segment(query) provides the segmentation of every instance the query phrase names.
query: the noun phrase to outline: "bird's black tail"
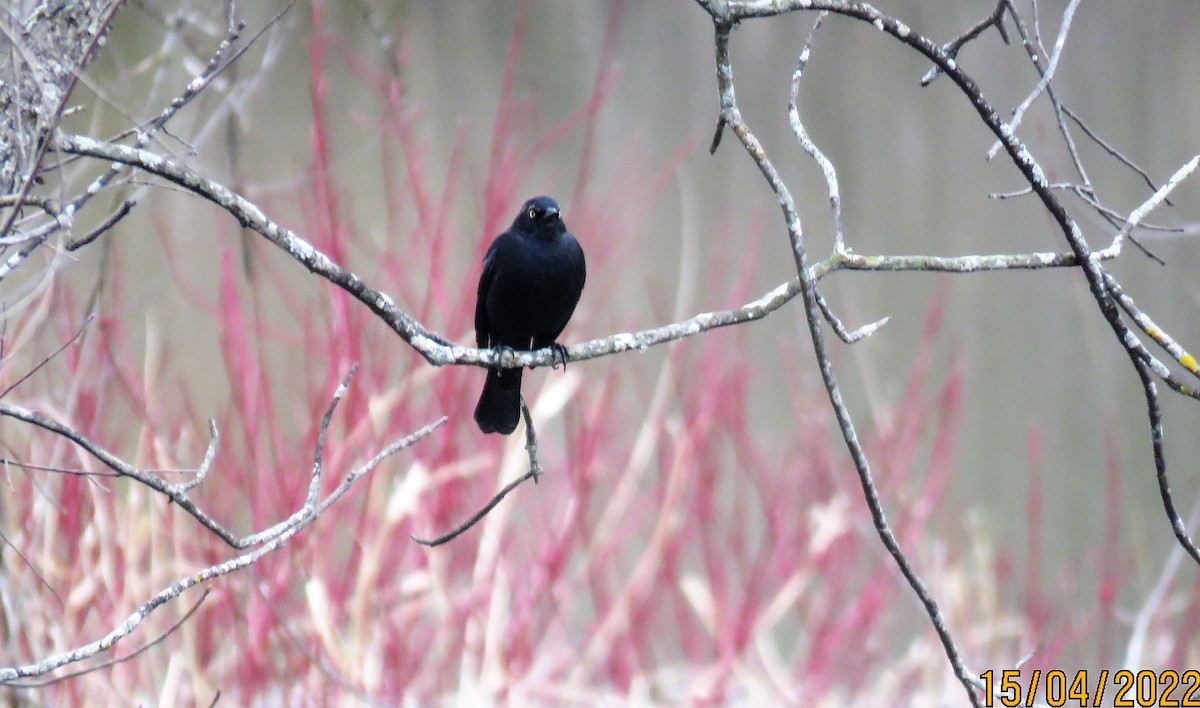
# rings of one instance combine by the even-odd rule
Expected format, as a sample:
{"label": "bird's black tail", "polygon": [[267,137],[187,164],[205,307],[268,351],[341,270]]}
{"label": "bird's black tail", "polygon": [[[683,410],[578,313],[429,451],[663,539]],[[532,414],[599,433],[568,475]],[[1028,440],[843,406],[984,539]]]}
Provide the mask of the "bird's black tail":
{"label": "bird's black tail", "polygon": [[520,391],[522,375],[522,369],[489,369],[483,390],[474,413],[475,421],[483,433],[511,434],[516,429],[520,416]]}

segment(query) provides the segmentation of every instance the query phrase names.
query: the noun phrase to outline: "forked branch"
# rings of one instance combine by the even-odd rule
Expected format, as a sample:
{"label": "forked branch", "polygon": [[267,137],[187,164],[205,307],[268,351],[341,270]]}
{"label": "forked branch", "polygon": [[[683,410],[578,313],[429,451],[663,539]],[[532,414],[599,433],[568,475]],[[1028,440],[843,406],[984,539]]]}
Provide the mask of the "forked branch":
{"label": "forked branch", "polygon": [[[212,463],[215,453],[215,438],[196,477],[190,483],[168,485],[155,475],[141,471],[117,458],[77,433],[38,414],[5,404],[0,404],[0,414],[30,423],[59,435],[79,446],[119,474],[137,480],[176,502],[237,550],[257,546],[252,550],[193,572],[165,587],[140,606],[122,623],[95,641],[26,665],[0,667],[0,684],[10,684],[25,678],[45,675],[65,666],[80,662],[106,652],[132,633],[154,612],[191,589],[254,564],[267,555],[287,545],[292,538],[310,525],[350,490],[353,485],[389,457],[421,440],[446,422],[444,417],[386,446],[369,461],[346,474],[338,486],[322,499],[311,493],[301,507],[287,519],[267,529],[242,538],[228,538],[228,532],[219,533],[217,525],[187,499],[186,490],[197,484]],[[330,424],[333,410],[344,395],[354,373],[353,369],[337,389],[321,422],[319,436],[323,441]],[[312,477],[314,486],[318,483],[324,466],[321,445],[317,446]]]}

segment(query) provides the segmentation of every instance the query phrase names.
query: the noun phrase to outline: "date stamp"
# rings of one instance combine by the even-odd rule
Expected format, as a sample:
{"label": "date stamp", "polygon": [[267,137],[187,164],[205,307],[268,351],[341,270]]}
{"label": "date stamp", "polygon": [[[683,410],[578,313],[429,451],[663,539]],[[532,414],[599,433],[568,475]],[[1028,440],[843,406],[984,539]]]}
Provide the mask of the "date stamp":
{"label": "date stamp", "polygon": [[988,670],[979,674],[984,690],[984,705],[989,707],[997,705],[1007,707],[1046,705],[1056,708],[1066,706],[1097,707],[1110,705],[1116,708],[1150,706],[1178,708],[1200,707],[1200,670],[1190,669],[1181,673],[1173,670],[1154,671],[1104,670],[1089,673],[1086,669],[1070,673],[1058,669],[1046,671],[1037,668],[1025,674],[1016,668],[998,671]]}

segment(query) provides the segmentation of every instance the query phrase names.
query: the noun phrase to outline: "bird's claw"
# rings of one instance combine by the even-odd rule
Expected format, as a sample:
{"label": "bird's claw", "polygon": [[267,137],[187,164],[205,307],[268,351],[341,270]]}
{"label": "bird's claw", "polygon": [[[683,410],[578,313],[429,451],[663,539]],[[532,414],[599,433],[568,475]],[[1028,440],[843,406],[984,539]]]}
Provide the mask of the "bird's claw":
{"label": "bird's claw", "polygon": [[560,363],[564,372],[566,371],[568,358],[567,350],[565,346],[555,342],[549,345],[553,353],[551,364],[552,370],[557,370]]}
{"label": "bird's claw", "polygon": [[492,347],[492,351],[496,354],[499,362],[503,362],[505,355],[511,357],[515,357],[517,351],[508,345],[499,344]]}

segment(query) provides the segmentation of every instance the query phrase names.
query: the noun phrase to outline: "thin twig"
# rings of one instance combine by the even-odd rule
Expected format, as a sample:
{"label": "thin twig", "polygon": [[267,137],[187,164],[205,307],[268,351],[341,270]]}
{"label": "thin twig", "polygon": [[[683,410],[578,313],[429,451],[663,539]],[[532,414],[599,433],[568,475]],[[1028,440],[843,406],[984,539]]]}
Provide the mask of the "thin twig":
{"label": "thin twig", "polygon": [[59,607],[65,607],[65,600],[39,570],[37,566],[25,555],[17,545],[12,542],[6,534],[0,533],[0,540],[16,554],[23,564],[27,567],[43,588],[53,596]]}
{"label": "thin twig", "polygon": [[[1148,363],[1151,356],[1144,345],[1123,322],[1120,309],[1105,282],[1106,274],[1084,238],[1078,225],[1055,195],[1042,168],[1014,133],[1012,126],[1001,120],[978,86],[941,47],[894,18],[883,14],[870,5],[837,3],[823,0],[779,0],[769,3],[717,3],[710,0],[696,0],[713,15],[716,26],[728,29],[735,23],[753,17],[771,16],[798,10],[825,9],[866,22],[919,52],[939,66],[960,89],[985,124],[993,133],[1060,229],[1088,285],[1089,291],[1120,345],[1125,351],[1143,384],[1147,415],[1151,423],[1151,443],[1160,490],[1174,534],[1186,551],[1200,564],[1200,551],[1188,536],[1174,509],[1166,479],[1166,467],[1161,430],[1161,406]],[[717,75],[719,83],[728,77],[719,66]],[[732,92],[721,91],[722,100],[732,100]],[[1066,38],[1060,31],[1060,43]],[[966,683],[965,675],[957,674]],[[972,689],[972,701],[977,700]]]}
{"label": "thin twig", "polygon": [[226,529],[190,500],[181,485],[171,483],[148,471],[139,469],[121,459],[82,434],[37,412],[16,405],[0,402],[0,415],[24,421],[60,436],[72,442],[84,450],[94,458],[119,475],[133,479],[165,496],[195,518],[200,523],[232,547],[244,548],[249,545]]}
{"label": "thin twig", "polygon": [[349,385],[358,369],[359,364],[355,363],[334,393],[324,413],[318,429],[318,435],[315,447],[313,469],[310,479],[309,487],[304,506],[310,509],[316,502],[320,490],[323,467],[323,459],[328,430],[331,424],[333,414],[338,404],[347,393]]}
{"label": "thin twig", "polygon": [[17,459],[7,458],[0,458],[0,465],[12,465],[27,470],[33,470],[55,474],[79,477],[92,477],[115,478],[123,476],[114,472],[91,471],[80,469],[71,469],[53,466],[35,464]]}
{"label": "thin twig", "polygon": [[[1070,185],[1074,191],[1101,213],[1103,217],[1115,226],[1114,220],[1122,220],[1114,211],[1102,205],[1095,195],[1095,190],[1087,173],[1073,137],[1066,122],[1067,117],[1072,119],[1083,129],[1086,134],[1123,163],[1131,167],[1145,179],[1152,189],[1156,189],[1146,173],[1102,140],[1084,124],[1081,120],[1059,101],[1051,83],[1046,83],[1047,96],[1055,113],[1056,121],[1071,160],[1082,182],[1080,185]],[[1044,81],[1048,78],[1047,73],[1042,67],[1037,49],[1042,45],[1038,36],[1036,46],[1030,40],[1023,21],[1014,10],[1012,14],[1016,28],[1032,64]],[[1128,235],[1129,241],[1145,255],[1161,265],[1166,263],[1131,235]],[[1034,2],[1035,23],[1037,10]]]}
{"label": "thin twig", "polygon": [[834,226],[834,253],[841,253],[847,250],[845,245],[839,184],[835,167],[810,137],[799,115],[799,90],[803,72],[808,60],[816,34],[828,13],[824,11],[819,13],[808,35],[792,76],[788,113],[790,125],[801,146],[819,166],[828,185],[830,206],[833,214]]}
{"label": "thin twig", "polygon": [[16,388],[26,381],[81,337],[87,328],[95,318],[95,315],[89,315],[74,335],[53,352],[44,358],[37,364],[2,391],[0,391],[0,399],[4,398]]}
{"label": "thin twig", "polygon": [[210,442],[208,446],[204,457],[200,465],[196,470],[192,479],[180,485],[182,491],[186,493],[197,486],[203,481],[212,465],[216,455],[219,438],[219,433],[215,420],[209,419]]}
{"label": "thin twig", "polygon": [[540,476],[543,472],[538,457],[538,443],[530,409],[527,405],[523,395],[521,397],[521,409],[523,417],[525,421],[526,445],[526,450],[529,457],[530,465],[530,473],[535,484],[537,484]]}
{"label": "thin twig", "polygon": [[[1160,611],[1168,597],[1168,593],[1178,573],[1184,554],[1181,548],[1176,547],[1169,553],[1155,582],[1145,595],[1131,621],[1123,659],[1121,667],[1136,672],[1146,665],[1145,649],[1150,628],[1156,613]],[[1189,525],[1194,528],[1200,520],[1200,498],[1194,504],[1189,517]]]}
{"label": "thin twig", "polygon": [[[1135,323],[1139,329],[1154,341],[1179,364],[1192,374],[1200,379],[1200,367],[1195,357],[1179,344],[1148,315],[1140,309],[1115,278],[1106,273],[1105,283],[1121,308]],[[1143,359],[1155,374],[1164,380],[1175,390],[1191,397],[1200,399],[1200,392],[1194,388],[1185,386],[1175,381],[1169,369],[1148,353]]]}
{"label": "thin twig", "polygon": [[1177,169],[1164,185],[1155,191],[1153,195],[1132,211],[1125,220],[1125,224],[1118,232],[1109,248],[1114,249],[1119,253],[1121,241],[1135,228],[1148,213],[1164,202],[1167,196],[1184,180],[1194,172],[1200,163],[1200,153]]}
{"label": "thin twig", "polygon": [[844,324],[831,309],[823,295],[817,292],[817,301],[823,315],[841,341],[847,344],[854,344],[873,334],[890,320],[889,316],[861,326],[852,331],[847,329]]}
{"label": "thin twig", "polygon": [[[1063,14],[1057,38],[1046,68],[1034,90],[1013,111],[1012,116],[1006,124],[1009,131],[1014,134],[1020,124],[1027,109],[1040,94],[1048,87],[1057,68],[1072,22],[1076,9],[1082,0],[1070,0]],[[1003,145],[1003,140],[997,140],[987,152],[987,156],[989,160],[995,157]]]}
{"label": "thin twig", "polygon": [[[1064,114],[1069,118],[1094,142],[1111,156],[1142,177],[1151,190],[1158,190],[1157,186],[1145,170],[1124,155],[1116,148],[1105,140],[1094,131],[1072,110],[1068,106],[1063,106]],[[1168,198],[1163,202],[1169,206],[1175,206]]]}
{"label": "thin twig", "polygon": [[485,505],[468,520],[453,530],[441,536],[431,539],[424,539],[411,534],[411,538],[418,543],[430,547],[435,547],[446,543],[456,538],[467,531],[481,520],[512,491],[527,480],[536,478],[535,471],[531,470],[508,484],[502,489]]}
{"label": "thin twig", "polygon": [[[280,534],[306,518],[320,513],[323,509],[313,498],[287,518],[262,531],[239,537],[227,529],[189,498],[188,493],[198,482],[172,483],[147,470],[140,469],[116,456],[82,434],[39,413],[14,405],[0,402],[0,415],[24,421],[70,440],[117,474],[133,479],[161,494],[193,517],[202,525],[231,547],[240,550],[261,544]],[[202,480],[213,462],[217,442],[216,427],[210,422],[211,439],[203,461],[197,470],[196,476]],[[328,414],[345,393],[345,388],[356,370],[356,366],[348,374],[339,387],[321,424],[327,428],[329,421]],[[320,467],[315,464],[310,489],[319,487]],[[395,452],[390,448],[386,448],[379,459]]]}
{"label": "thin twig", "polygon": [[[1004,43],[1009,44],[1010,40],[1003,22],[1003,17],[1006,11],[1012,11],[1011,0],[999,0],[992,13],[952,41],[942,46],[948,56],[956,58],[960,50],[966,43],[975,39],[981,35],[990,27],[995,26]],[[943,73],[936,65],[925,74],[919,82],[922,87],[927,86]]]}
{"label": "thin twig", "polygon": [[150,615],[161,606],[173,600],[192,588],[250,566],[265,556],[283,547],[297,534],[309,525],[348,491],[357,480],[371,471],[389,456],[414,444],[430,434],[446,421],[444,417],[387,446],[370,461],[348,474],[334,491],[307,513],[299,516],[295,522],[254,550],[204,568],[181,579],[163,589],[144,603],[120,625],[98,640],[71,650],[25,665],[0,668],[0,684],[8,684],[18,679],[46,674],[70,664],[76,663],[111,649],[121,640],[130,634]]}
{"label": "thin twig", "polygon": [[[849,252],[845,244],[839,184],[835,167],[810,137],[799,115],[799,90],[803,72],[811,52],[814,39],[828,13],[823,10],[817,17],[808,35],[792,76],[788,114],[791,127],[801,146],[820,167],[828,186],[829,200],[834,222],[834,255]],[[832,310],[823,296],[817,291],[817,302],[826,320],[844,343],[852,344],[872,334],[888,321],[886,317],[850,332]]]}
{"label": "thin twig", "polygon": [[721,12],[729,13],[730,6],[705,3],[707,4],[714,21],[717,75],[720,112],[760,170],[779,202],[787,230],[804,301],[806,320],[821,376],[840,430],[857,472],[862,490],[879,538],[923,606],[941,642],[955,674],[964,687],[973,706],[980,708],[981,704],[974,688],[974,676],[966,670],[956,643],[947,626],[939,606],[907,559],[887,521],[864,448],[858,438],[852,418],[844,400],[825,344],[816,284],[809,271],[800,220],[791,193],[767,155],[764,148],[743,120],[734,95],[732,66],[729,55],[729,39],[734,20]]}
{"label": "thin twig", "polygon": [[192,606],[185,612],[183,616],[157,637],[126,655],[100,663],[91,667],[43,681],[33,682],[10,682],[5,685],[15,688],[39,688],[71,680],[90,673],[123,663],[135,658],[163,641],[186,623],[199,609],[209,595],[209,591],[206,587],[202,594]]}
{"label": "thin twig", "polygon": [[112,214],[85,236],[71,241],[64,245],[64,250],[70,252],[88,245],[113,228],[128,215],[136,204],[136,200],[128,199]]}
{"label": "thin twig", "polygon": [[530,409],[522,396],[520,401],[521,409],[526,425],[526,448],[530,462],[530,469],[526,474],[507,485],[468,520],[448,533],[433,539],[425,539],[409,534],[413,540],[425,546],[434,547],[445,544],[463,534],[488,515],[492,509],[519,485],[530,479],[536,484],[543,472],[537,456],[538,446]]}

